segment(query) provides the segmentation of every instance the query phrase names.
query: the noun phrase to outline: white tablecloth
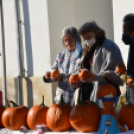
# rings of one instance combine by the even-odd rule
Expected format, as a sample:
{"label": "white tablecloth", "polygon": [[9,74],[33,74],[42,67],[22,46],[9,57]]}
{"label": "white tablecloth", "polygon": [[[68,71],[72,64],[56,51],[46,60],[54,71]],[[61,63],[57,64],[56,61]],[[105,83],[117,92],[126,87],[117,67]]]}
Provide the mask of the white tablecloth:
{"label": "white tablecloth", "polygon": [[[11,130],[4,128],[2,129],[0,129],[0,134],[24,134],[24,133],[16,130],[17,131],[13,130],[11,132]],[[69,133],[74,134],[79,134],[81,133],[74,130],[70,130],[72,131],[58,132],[51,132],[53,131],[44,132],[44,134],[55,134],[53,133],[62,134],[71,134]],[[30,130],[25,133],[25,134],[35,134],[38,132]],[[134,134],[134,130],[132,130],[127,132],[121,133],[118,134]],[[90,133],[82,133],[85,134],[97,134],[97,132],[92,132]]]}

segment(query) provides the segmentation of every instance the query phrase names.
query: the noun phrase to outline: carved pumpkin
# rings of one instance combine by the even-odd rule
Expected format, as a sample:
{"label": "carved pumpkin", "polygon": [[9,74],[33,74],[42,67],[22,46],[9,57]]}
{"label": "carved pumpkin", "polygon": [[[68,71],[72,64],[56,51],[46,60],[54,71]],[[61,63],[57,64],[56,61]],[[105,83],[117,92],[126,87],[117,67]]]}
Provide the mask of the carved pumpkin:
{"label": "carved pumpkin", "polygon": [[77,104],[76,106],[72,108],[70,115],[70,120],[71,126],[75,128],[77,131],[82,132],[90,132],[97,131],[99,127],[101,117],[101,113],[100,109],[97,105],[92,102],[88,101],[90,102],[88,102],[85,104],[78,102],[78,106]]}
{"label": "carved pumpkin", "polygon": [[90,77],[89,70],[85,69],[82,69],[80,73],[79,72],[79,77],[80,79],[85,78],[89,78]]}
{"label": "carved pumpkin", "polygon": [[122,126],[125,125],[130,129],[134,129],[134,105],[128,104],[129,105],[122,106],[119,111],[118,116],[118,120],[119,122]]}
{"label": "carved pumpkin", "polygon": [[49,107],[44,106],[44,95],[43,97],[43,101],[41,105],[39,106],[33,106],[29,111],[27,115],[27,124],[29,127],[30,128],[34,130],[36,129],[36,125],[46,124],[46,115],[48,108]]}
{"label": "carved pumpkin", "polygon": [[2,117],[2,123],[4,126],[5,127],[12,130],[18,130],[19,128],[23,126],[27,126],[26,120],[28,109],[28,108],[23,106],[15,107],[16,106],[14,102],[10,101],[8,102],[12,102],[14,104],[14,108],[8,108],[3,112]]}
{"label": "carved pumpkin", "polygon": [[51,77],[55,77],[60,74],[59,70],[55,69],[51,71]]}
{"label": "carved pumpkin", "polygon": [[69,118],[70,112],[72,108],[70,105],[64,103],[63,101],[63,97],[62,95],[61,100],[59,104],[53,104],[48,110],[46,117],[46,121],[47,125],[49,128],[51,130],[56,132],[61,131],[65,131],[71,129],[71,124],[70,126]]}
{"label": "carved pumpkin", "polygon": [[127,78],[126,83],[127,86],[131,86],[132,84],[132,78]]}
{"label": "carved pumpkin", "polygon": [[1,117],[3,112],[6,108],[2,105],[0,103],[0,128],[4,127],[3,126],[2,124]]}
{"label": "carved pumpkin", "polygon": [[114,86],[110,84],[103,84],[105,85],[101,85],[98,90],[97,95],[98,98],[103,98],[107,95],[112,94],[112,95],[114,98],[117,94],[116,90]]}
{"label": "carved pumpkin", "polygon": [[115,71],[118,73],[123,74],[126,70],[126,68],[124,64],[118,64],[120,65],[116,66]]}
{"label": "carved pumpkin", "polygon": [[69,77],[69,82],[76,82],[80,81],[80,78],[78,77],[79,76],[74,74]]}

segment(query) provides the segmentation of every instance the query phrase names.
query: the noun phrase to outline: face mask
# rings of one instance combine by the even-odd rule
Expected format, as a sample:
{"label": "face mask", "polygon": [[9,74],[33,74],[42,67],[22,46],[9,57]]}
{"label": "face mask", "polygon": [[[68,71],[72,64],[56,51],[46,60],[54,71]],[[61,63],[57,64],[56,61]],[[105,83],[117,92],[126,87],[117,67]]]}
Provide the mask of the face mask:
{"label": "face mask", "polygon": [[122,40],[126,45],[131,44],[133,44],[132,39],[126,34],[122,34]]}
{"label": "face mask", "polygon": [[93,38],[87,41],[86,42],[88,46],[94,45],[96,42],[95,38]]}

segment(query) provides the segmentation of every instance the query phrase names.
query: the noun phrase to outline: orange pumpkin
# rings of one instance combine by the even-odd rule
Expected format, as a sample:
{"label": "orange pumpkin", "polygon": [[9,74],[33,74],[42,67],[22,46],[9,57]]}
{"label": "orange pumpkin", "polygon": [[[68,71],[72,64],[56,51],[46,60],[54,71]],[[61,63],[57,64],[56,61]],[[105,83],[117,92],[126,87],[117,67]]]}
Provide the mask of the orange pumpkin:
{"label": "orange pumpkin", "polygon": [[43,101],[41,105],[40,106],[36,105],[38,106],[33,106],[29,111],[27,115],[27,124],[29,127],[30,128],[34,130],[36,129],[36,125],[46,124],[46,114],[48,109],[49,108],[45,106],[44,103],[44,95],[43,97]]}
{"label": "orange pumpkin", "polygon": [[116,90],[114,86],[110,84],[103,84],[105,85],[101,85],[98,90],[97,95],[98,98],[102,98],[106,96],[107,95],[112,94],[114,98],[117,94]]}
{"label": "orange pumpkin", "polygon": [[79,72],[79,77],[80,79],[85,78],[89,78],[90,77],[89,70],[85,69],[82,69],[80,73]]}
{"label": "orange pumpkin", "polygon": [[119,64],[117,67],[116,65],[115,72],[122,74],[126,71],[126,68],[124,64]]}
{"label": "orange pumpkin", "polygon": [[[12,130],[17,130],[21,127],[23,126],[27,126],[26,120],[28,109],[29,108],[22,106],[18,106],[20,107],[8,108],[3,112],[2,117],[2,123],[4,126],[5,127]],[[8,101],[10,102],[14,103],[12,101]]]}
{"label": "orange pumpkin", "polygon": [[6,108],[2,105],[0,103],[0,128],[4,127],[3,126],[1,119],[2,114],[3,112]]}
{"label": "orange pumpkin", "polygon": [[70,126],[69,118],[70,112],[72,108],[70,105],[64,103],[63,100],[63,96],[60,103],[61,104],[54,104],[48,109],[46,117],[46,121],[47,125],[49,128],[51,130],[56,132],[61,131],[65,131],[71,129],[71,124]]}
{"label": "orange pumpkin", "polygon": [[51,77],[55,77],[60,74],[59,70],[55,69],[51,72]]}
{"label": "orange pumpkin", "polygon": [[98,130],[100,122],[101,117],[101,113],[100,109],[97,105],[90,101],[85,104],[81,103],[83,104],[79,104],[72,108],[70,115],[70,120],[71,126],[75,128],[77,131],[82,132],[93,132]]}
{"label": "orange pumpkin", "polygon": [[125,105],[121,107],[118,114],[118,120],[119,122],[122,126],[125,125],[130,129],[134,129],[134,105]]}
{"label": "orange pumpkin", "polygon": [[80,81],[80,77],[79,79],[78,75],[72,74],[69,78],[69,82],[76,82]]}
{"label": "orange pumpkin", "polygon": [[131,86],[132,84],[132,78],[127,78],[126,83],[127,86]]}

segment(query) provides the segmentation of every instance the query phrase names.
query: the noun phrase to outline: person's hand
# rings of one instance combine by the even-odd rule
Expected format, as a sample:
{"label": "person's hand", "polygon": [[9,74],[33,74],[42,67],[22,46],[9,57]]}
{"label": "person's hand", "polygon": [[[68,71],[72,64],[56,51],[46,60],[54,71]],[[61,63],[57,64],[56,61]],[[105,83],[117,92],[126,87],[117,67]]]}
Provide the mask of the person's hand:
{"label": "person's hand", "polygon": [[47,71],[44,76],[48,81],[50,78],[50,76],[51,72]]}
{"label": "person's hand", "polygon": [[78,81],[74,82],[70,82],[71,87],[76,88],[80,87],[81,85],[81,81],[76,82]]}
{"label": "person's hand", "polygon": [[56,81],[61,81],[63,77],[62,74],[60,74],[55,77],[51,77],[51,80]]}
{"label": "person's hand", "polygon": [[82,78],[81,81],[85,83],[89,83],[93,81],[94,81],[95,77],[95,75],[93,73],[89,72],[90,76],[89,78]]}
{"label": "person's hand", "polygon": [[127,87],[129,87],[134,88],[134,80],[133,79],[128,81],[127,82]]}

